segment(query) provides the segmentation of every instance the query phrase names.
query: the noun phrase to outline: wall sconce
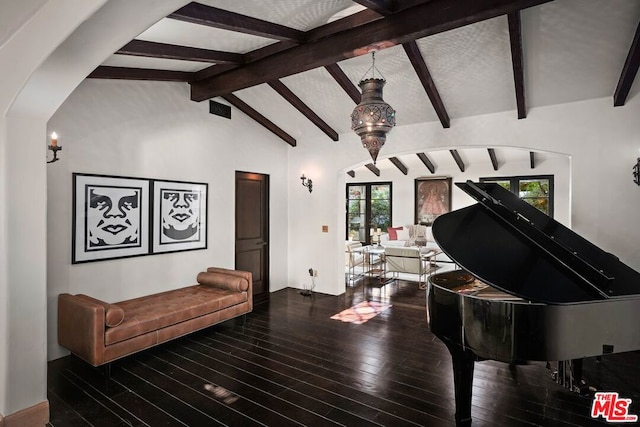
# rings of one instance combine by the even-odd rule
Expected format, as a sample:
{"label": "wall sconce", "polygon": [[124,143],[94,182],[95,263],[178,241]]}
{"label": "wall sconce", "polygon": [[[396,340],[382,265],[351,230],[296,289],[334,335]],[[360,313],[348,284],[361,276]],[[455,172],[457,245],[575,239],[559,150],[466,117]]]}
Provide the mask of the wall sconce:
{"label": "wall sconce", "polygon": [[58,160],[57,156],[57,152],[63,149],[62,148],[62,147],[58,145],[58,137],[56,132],[54,130],[51,135],[51,144],[47,148],[53,152],[53,156],[52,160],[46,162],[48,163],[52,163]]}
{"label": "wall sconce", "polygon": [[636,163],[633,168],[633,172],[634,182],[638,185],[640,186],[640,158],[638,158]]}
{"label": "wall sconce", "polygon": [[304,172],[300,178],[302,182],[302,185],[307,188],[310,193],[312,192],[312,180],[305,177]]}

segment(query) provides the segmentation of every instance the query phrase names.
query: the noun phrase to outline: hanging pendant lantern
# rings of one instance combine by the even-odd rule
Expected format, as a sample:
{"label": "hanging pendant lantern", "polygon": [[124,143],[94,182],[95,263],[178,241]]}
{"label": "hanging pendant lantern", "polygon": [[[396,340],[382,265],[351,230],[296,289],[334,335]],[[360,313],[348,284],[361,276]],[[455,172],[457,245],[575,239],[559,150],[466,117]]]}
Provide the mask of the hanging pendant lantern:
{"label": "hanging pendant lantern", "polygon": [[384,78],[375,78],[375,52],[372,52],[373,66],[369,69],[373,71],[373,77],[361,80],[359,86],[362,92],[361,101],[352,112],[352,128],[361,139],[363,145],[369,152],[375,164],[380,150],[384,144],[386,139],[386,135],[396,124],[395,110],[387,103],[383,99],[383,87],[386,82]]}

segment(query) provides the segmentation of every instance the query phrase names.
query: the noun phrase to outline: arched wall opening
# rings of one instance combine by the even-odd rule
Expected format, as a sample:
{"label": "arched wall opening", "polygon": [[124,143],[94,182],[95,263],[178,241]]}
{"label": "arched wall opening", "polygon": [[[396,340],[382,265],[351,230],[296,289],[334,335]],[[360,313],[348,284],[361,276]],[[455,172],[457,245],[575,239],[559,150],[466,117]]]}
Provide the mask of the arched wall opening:
{"label": "arched wall opening", "polygon": [[46,149],[47,143],[47,121],[80,82],[111,54],[155,22],[188,2],[172,0],[161,2],[146,0],[132,2],[120,0],[49,0],[37,2],[25,2],[11,10],[24,18],[22,26],[15,28],[0,47],[0,61],[3,71],[3,80],[0,85],[0,155],[3,187],[0,191],[0,217],[2,221],[0,233],[0,310],[4,315],[0,330],[0,414],[9,416],[23,409],[34,408],[37,414],[49,414],[46,402],[47,324],[47,186],[58,183],[47,183]]}
{"label": "arched wall opening", "polygon": [[[451,210],[459,209],[475,203],[473,199],[455,186],[455,182],[477,181],[481,178],[494,177],[551,175],[554,177],[554,204],[553,217],[567,227],[571,227],[571,157],[566,154],[521,147],[502,147],[495,149],[498,170],[494,170],[487,148],[492,148],[460,145],[451,147],[433,147],[420,151],[412,151],[389,154],[384,158],[379,158],[376,165],[380,172],[379,177],[365,166],[369,161],[356,163],[340,171],[345,176],[345,185],[363,183],[390,182],[392,191],[392,227],[407,226],[414,223],[416,204],[415,184],[417,179],[451,178],[453,184],[451,196]],[[431,162],[435,169],[433,174],[416,155],[423,152]],[[462,172],[449,151],[456,149],[464,164],[464,172]],[[388,159],[392,157],[398,158],[407,169],[406,175]],[[347,239],[346,211],[342,219],[344,233],[337,237],[341,241]],[[534,167],[532,167],[530,153],[534,152]],[[343,265],[346,259],[340,259]],[[355,174],[353,178],[348,172]]]}

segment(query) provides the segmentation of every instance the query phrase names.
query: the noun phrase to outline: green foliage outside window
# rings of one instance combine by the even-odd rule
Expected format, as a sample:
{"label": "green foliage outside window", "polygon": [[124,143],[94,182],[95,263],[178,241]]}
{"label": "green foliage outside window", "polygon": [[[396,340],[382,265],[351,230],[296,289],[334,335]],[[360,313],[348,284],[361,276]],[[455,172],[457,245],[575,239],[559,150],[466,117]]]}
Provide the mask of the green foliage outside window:
{"label": "green foliage outside window", "polygon": [[357,241],[370,242],[370,228],[376,229],[379,228],[385,231],[387,227],[391,226],[391,183],[383,184],[347,184],[347,238]]}
{"label": "green foliage outside window", "polygon": [[384,230],[391,226],[391,210],[390,189],[390,185],[375,185],[371,187],[371,226],[374,228],[380,228]]}
{"label": "green foliage outside window", "polygon": [[531,205],[548,215],[552,217],[552,206],[553,196],[552,192],[553,184],[553,176],[548,176],[526,177],[487,178],[481,178],[480,182],[493,182],[514,193],[521,199]]}
{"label": "green foliage outside window", "polygon": [[545,213],[549,216],[549,180],[521,180],[519,183],[519,197],[523,200]]}

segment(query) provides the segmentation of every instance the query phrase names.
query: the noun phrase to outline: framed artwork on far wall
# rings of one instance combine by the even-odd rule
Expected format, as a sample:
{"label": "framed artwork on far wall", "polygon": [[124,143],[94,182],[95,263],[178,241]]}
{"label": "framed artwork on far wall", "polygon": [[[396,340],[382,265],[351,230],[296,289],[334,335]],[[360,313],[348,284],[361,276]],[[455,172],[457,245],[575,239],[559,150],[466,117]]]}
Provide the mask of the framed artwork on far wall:
{"label": "framed artwork on far wall", "polygon": [[439,215],[450,212],[451,206],[452,178],[419,178],[415,179],[415,206],[414,210],[415,216],[415,224],[431,225]]}
{"label": "framed artwork on far wall", "polygon": [[207,213],[208,184],[192,182],[153,180],[153,234],[152,253],[161,253],[201,249],[207,249],[207,230],[208,226]]}
{"label": "framed artwork on far wall", "polygon": [[150,248],[149,242],[150,180],[139,178],[73,173],[72,250],[72,264],[118,258],[122,258],[149,254]]}

